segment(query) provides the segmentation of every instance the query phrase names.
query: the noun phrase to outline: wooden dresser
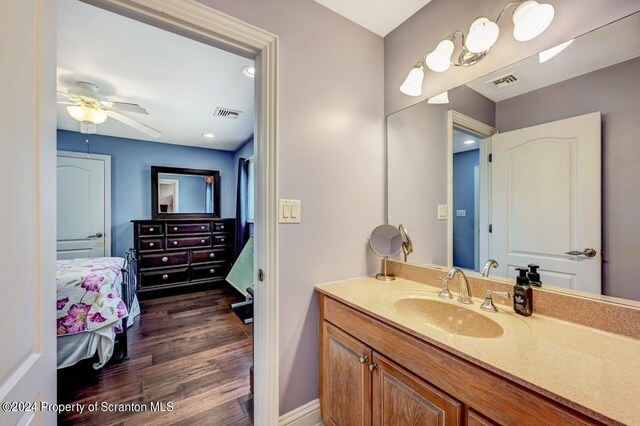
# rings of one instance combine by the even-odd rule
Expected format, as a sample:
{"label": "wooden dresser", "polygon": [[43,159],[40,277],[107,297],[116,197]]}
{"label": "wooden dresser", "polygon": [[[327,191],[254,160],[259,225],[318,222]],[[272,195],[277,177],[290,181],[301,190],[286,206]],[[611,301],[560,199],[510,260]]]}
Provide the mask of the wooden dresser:
{"label": "wooden dresser", "polygon": [[224,280],[234,260],[235,219],[188,218],[190,219],[134,220],[134,246],[137,250],[138,268],[138,278],[141,292],[186,286]]}

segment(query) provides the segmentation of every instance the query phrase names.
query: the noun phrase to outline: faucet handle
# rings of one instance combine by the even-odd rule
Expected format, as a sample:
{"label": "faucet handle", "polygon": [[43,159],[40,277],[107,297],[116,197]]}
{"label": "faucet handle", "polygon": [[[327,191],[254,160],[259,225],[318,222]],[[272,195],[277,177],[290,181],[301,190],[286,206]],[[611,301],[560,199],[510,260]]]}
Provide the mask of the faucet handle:
{"label": "faucet handle", "polygon": [[448,278],[438,277],[437,280],[443,283],[443,288],[439,295],[440,298],[451,299],[453,298],[449,290],[448,283]]}
{"label": "faucet handle", "polygon": [[498,296],[507,298],[511,298],[511,293],[506,292],[487,290],[486,295],[485,301],[483,303],[480,307],[480,309],[490,312],[498,312],[497,307],[493,303],[492,296]]}

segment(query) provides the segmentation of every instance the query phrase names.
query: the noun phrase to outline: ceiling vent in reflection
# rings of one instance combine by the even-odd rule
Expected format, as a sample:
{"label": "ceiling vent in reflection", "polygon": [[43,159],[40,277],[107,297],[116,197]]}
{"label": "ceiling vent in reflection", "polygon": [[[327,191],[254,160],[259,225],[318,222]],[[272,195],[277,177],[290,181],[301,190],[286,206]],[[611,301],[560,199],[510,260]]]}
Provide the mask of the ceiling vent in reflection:
{"label": "ceiling vent in reflection", "polygon": [[511,72],[507,74],[491,80],[487,81],[486,84],[497,89],[502,89],[519,83],[523,80],[514,73],[515,72]]}
{"label": "ceiling vent in reflection", "polygon": [[232,119],[234,120],[238,118],[242,111],[234,110],[227,108],[221,107],[217,107],[214,112],[214,116],[217,117]]}

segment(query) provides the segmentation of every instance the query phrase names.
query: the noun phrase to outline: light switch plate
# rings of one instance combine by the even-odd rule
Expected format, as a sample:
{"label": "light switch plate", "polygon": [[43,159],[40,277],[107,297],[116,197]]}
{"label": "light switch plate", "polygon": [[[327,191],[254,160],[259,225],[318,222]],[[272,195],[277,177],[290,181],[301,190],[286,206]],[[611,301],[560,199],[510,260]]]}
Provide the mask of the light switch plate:
{"label": "light switch plate", "polygon": [[438,220],[447,220],[448,216],[447,205],[445,204],[441,205],[438,205],[437,210],[437,214]]}
{"label": "light switch plate", "polygon": [[462,209],[460,210],[456,210],[456,216],[459,217],[466,217],[466,210]]}
{"label": "light switch plate", "polygon": [[301,200],[279,199],[279,223],[285,224],[294,223],[300,223],[301,213]]}

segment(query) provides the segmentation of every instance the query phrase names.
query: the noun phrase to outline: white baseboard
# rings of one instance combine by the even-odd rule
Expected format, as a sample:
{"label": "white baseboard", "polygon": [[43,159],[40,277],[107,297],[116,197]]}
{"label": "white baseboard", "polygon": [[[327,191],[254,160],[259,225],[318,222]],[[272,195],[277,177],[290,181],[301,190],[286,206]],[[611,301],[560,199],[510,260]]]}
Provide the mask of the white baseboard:
{"label": "white baseboard", "polygon": [[321,415],[319,399],[316,399],[281,416],[279,420],[279,426],[323,426],[324,424]]}

